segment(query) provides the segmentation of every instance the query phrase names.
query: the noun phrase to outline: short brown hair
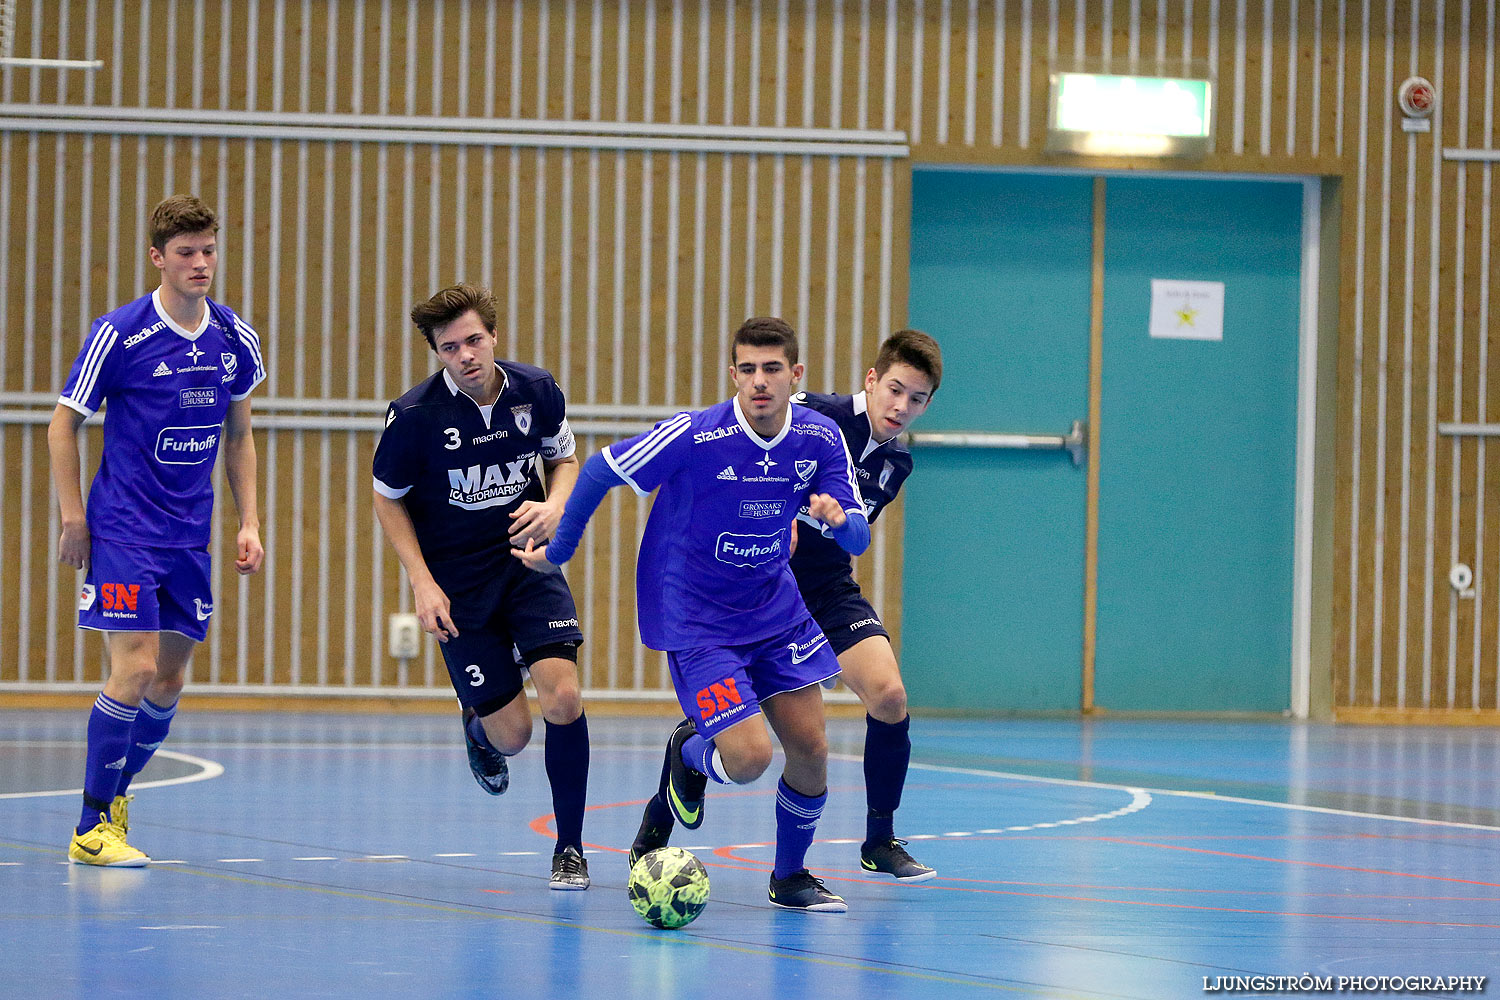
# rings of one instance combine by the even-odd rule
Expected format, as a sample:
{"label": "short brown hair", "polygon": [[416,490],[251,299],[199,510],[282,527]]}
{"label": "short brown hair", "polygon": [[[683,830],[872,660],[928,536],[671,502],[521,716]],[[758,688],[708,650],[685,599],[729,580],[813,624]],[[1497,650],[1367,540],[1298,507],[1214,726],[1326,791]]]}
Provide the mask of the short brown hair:
{"label": "short brown hair", "polygon": [[908,365],[927,376],[934,393],[939,387],[942,374],[942,359],[940,347],[934,338],[924,332],[913,329],[903,329],[893,334],[883,342],[873,366],[878,377],[883,377],[893,364],[900,363]]}
{"label": "short brown hair", "polygon": [[737,357],[738,346],[777,347],[782,348],[789,364],[796,364],[798,360],[798,342],[796,333],[784,320],[774,317],[754,317],[746,320],[738,329],[732,339],[731,358]]}
{"label": "short brown hair", "polygon": [[449,324],[467,312],[474,311],[487,331],[493,335],[496,328],[496,304],[493,294],[487,289],[471,284],[461,283],[441,290],[426,301],[413,307],[410,314],[412,320],[431,347],[435,350],[435,331]]}
{"label": "short brown hair", "polygon": [[173,238],[180,235],[207,232],[217,233],[219,228],[217,216],[205,203],[195,196],[178,194],[168,197],[154,208],[150,221],[150,245],[159,251],[164,251],[167,243]]}

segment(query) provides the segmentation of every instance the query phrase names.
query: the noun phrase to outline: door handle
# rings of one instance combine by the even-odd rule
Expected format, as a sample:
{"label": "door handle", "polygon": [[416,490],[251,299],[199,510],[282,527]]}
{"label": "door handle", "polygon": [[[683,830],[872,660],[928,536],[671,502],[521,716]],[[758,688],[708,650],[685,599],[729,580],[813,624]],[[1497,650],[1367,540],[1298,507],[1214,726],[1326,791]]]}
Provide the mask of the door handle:
{"label": "door handle", "polygon": [[1075,466],[1081,465],[1087,448],[1087,423],[1076,419],[1067,434],[1055,435],[977,431],[954,431],[912,432],[905,435],[909,446],[969,448],[992,448],[1034,450],[1061,450],[1069,453]]}

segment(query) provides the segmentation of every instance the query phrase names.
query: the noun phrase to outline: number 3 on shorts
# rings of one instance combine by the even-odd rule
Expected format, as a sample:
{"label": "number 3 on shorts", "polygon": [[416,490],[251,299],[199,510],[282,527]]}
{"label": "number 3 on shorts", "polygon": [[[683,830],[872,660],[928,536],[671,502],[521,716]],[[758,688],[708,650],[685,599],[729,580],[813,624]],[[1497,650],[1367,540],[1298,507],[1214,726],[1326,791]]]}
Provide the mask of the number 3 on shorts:
{"label": "number 3 on shorts", "polygon": [[486,681],[480,667],[476,664],[471,664],[465,668],[472,678],[470,682],[470,686],[481,686]]}

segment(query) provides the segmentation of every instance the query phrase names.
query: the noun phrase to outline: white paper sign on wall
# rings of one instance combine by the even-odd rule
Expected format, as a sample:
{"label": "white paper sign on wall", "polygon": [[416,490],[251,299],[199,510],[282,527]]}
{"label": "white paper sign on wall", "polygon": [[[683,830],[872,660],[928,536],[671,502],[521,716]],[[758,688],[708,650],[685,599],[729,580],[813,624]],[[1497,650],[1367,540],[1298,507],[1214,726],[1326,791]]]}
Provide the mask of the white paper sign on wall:
{"label": "white paper sign on wall", "polygon": [[1224,283],[1220,282],[1151,279],[1150,337],[1163,338],[1222,341],[1223,335]]}

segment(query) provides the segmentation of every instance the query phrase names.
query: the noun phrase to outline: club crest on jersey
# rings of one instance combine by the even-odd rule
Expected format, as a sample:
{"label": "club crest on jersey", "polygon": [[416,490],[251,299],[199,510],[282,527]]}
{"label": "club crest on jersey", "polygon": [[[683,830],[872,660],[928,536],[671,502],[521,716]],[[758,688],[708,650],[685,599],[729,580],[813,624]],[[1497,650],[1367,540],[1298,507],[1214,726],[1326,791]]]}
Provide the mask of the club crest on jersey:
{"label": "club crest on jersey", "polygon": [[78,610],[85,611],[91,609],[94,604],[96,597],[96,592],[93,584],[83,584],[80,594],[78,605]]}
{"label": "club crest on jersey", "polygon": [[527,434],[531,428],[532,422],[531,412],[532,408],[531,404],[510,407],[518,431],[522,434]]}
{"label": "club crest on jersey", "polygon": [[231,378],[237,373],[237,356],[229,352],[221,352],[221,361],[227,377]]}
{"label": "club crest on jersey", "polygon": [[878,488],[885,489],[894,471],[894,467],[891,462],[887,461],[883,465],[878,481]]}
{"label": "club crest on jersey", "polygon": [[795,469],[799,482],[799,486],[807,483],[815,473],[817,468],[817,460],[797,460],[795,463]]}

